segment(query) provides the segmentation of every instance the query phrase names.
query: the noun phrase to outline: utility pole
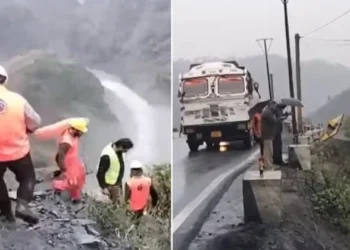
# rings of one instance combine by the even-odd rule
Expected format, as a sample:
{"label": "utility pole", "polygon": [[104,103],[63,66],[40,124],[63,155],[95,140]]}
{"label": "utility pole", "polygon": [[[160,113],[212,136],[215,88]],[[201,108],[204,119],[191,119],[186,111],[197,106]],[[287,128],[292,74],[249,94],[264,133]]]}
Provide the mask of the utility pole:
{"label": "utility pole", "polygon": [[274,99],[274,86],[273,79],[273,75],[274,74],[270,73],[270,81],[271,87],[272,99]]}
{"label": "utility pole", "polygon": [[[285,26],[286,44],[288,63],[289,84],[290,92],[290,97],[294,99],[294,90],[293,77],[292,66],[291,53],[290,44],[289,25],[288,14],[288,10],[287,3],[288,5],[288,0],[281,0],[283,4],[284,8],[284,16]],[[292,107],[292,124],[293,142],[297,144],[298,142],[298,138],[296,122],[295,107]]]}
{"label": "utility pole", "polygon": [[271,87],[270,75],[269,66],[268,55],[268,51],[266,43],[266,41],[271,41],[271,44],[273,39],[274,38],[261,38],[263,39],[259,39],[255,40],[259,43],[259,41],[263,41],[264,45],[264,50],[266,65],[267,75],[269,90],[270,99],[272,100],[273,99],[273,95]]}
{"label": "utility pole", "polygon": [[[295,45],[296,71],[296,83],[297,99],[301,101],[302,101],[301,83],[301,79],[300,60],[300,36],[297,32],[297,34],[295,34]],[[300,107],[297,108],[298,112],[297,111],[298,119],[298,130],[299,132],[302,131],[303,126],[302,115],[302,108]]]}

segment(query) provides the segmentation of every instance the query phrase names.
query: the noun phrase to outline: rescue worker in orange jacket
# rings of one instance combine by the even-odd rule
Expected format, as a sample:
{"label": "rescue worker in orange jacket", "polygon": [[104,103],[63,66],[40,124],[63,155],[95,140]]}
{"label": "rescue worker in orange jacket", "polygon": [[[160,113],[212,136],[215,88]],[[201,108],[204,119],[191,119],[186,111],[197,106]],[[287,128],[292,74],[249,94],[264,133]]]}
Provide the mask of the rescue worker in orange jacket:
{"label": "rescue worker in orange jacket", "polygon": [[78,202],[81,200],[81,196],[82,190],[85,184],[85,175],[86,175],[84,163],[79,156],[79,141],[80,137],[88,131],[89,120],[85,118],[79,118],[70,120],[70,127],[63,132],[59,142],[58,151],[56,157],[56,162],[60,170],[60,176],[53,181],[53,186],[56,191],[68,191],[72,202]]}
{"label": "rescue worker in orange jacket", "polygon": [[11,207],[11,201],[8,194],[7,187],[3,178],[7,169],[14,173],[19,184],[17,191],[17,203],[15,212],[15,216],[22,219],[27,222],[33,224],[37,223],[39,219],[30,209],[28,204],[33,198],[33,194],[36,181],[34,167],[31,157],[30,150],[30,145],[28,135],[34,132],[41,125],[41,118],[24,97],[7,89],[5,86],[8,80],[8,75],[4,67],[0,66],[0,215],[9,221],[14,222],[15,220]]}
{"label": "rescue worker in orange jacket", "polygon": [[151,195],[152,201],[152,206],[155,207],[158,201],[158,195],[155,188],[152,184],[151,178],[147,177],[143,174],[143,165],[137,161],[133,161],[130,166],[131,174],[130,172],[130,177],[129,181],[125,185],[125,201],[130,203],[130,209],[134,214],[136,219],[138,219],[145,213],[148,206],[148,202]]}

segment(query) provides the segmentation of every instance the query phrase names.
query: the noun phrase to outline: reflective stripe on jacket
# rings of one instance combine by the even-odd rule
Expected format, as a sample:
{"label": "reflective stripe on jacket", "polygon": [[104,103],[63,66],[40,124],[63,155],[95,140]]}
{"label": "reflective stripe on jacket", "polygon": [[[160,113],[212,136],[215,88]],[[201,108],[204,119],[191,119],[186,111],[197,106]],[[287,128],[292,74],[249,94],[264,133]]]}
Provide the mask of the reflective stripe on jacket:
{"label": "reflective stripe on jacket", "polygon": [[0,156],[0,162],[18,160],[25,156],[30,150],[30,146],[27,134],[27,129],[32,132],[40,125],[41,119],[24,98],[20,95],[5,88],[4,86],[0,85]]}
{"label": "reflective stripe on jacket", "polygon": [[105,175],[105,180],[106,184],[111,185],[115,185],[118,179],[120,172],[120,163],[117,155],[115,151],[112,146],[112,143],[111,143],[105,147],[102,152],[101,157],[106,155],[109,156],[110,161],[110,165],[108,170]]}

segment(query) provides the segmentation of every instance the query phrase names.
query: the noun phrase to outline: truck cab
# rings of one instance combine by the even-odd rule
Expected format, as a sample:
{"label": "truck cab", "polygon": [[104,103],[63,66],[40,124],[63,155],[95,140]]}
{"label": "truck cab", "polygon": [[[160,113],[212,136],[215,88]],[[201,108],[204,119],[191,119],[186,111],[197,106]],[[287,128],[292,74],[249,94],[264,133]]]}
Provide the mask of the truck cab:
{"label": "truck cab", "polygon": [[239,66],[237,62],[233,61],[225,61],[223,62],[211,62],[199,64],[192,64],[188,72],[179,75],[179,90],[178,95],[181,105],[181,124],[183,132],[187,137],[187,143],[191,151],[196,151],[201,144],[206,143],[208,147],[215,147],[220,145],[220,143],[228,143],[234,141],[243,141],[247,148],[251,148],[254,143],[254,136],[252,132],[248,111],[259,99],[256,86],[248,70],[244,67]]}

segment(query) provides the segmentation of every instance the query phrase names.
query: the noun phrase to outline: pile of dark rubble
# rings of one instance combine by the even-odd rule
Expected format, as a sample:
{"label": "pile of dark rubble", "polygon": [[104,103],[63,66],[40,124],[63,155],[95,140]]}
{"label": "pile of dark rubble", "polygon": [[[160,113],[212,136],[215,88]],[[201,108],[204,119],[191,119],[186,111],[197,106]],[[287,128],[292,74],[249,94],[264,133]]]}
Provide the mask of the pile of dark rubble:
{"label": "pile of dark rubble", "polygon": [[[64,249],[68,250],[85,249],[92,249],[105,250],[112,249],[119,250],[132,249],[127,243],[119,239],[106,239],[101,236],[101,230],[98,224],[88,218],[88,205],[84,201],[79,204],[72,204],[64,194],[59,196],[55,194],[50,190],[35,191],[35,199],[30,205],[35,212],[40,215],[40,222],[35,225],[29,225],[21,220],[17,219],[16,224],[8,224],[1,221],[0,234],[0,249],[17,250],[59,250]],[[14,201],[16,198],[13,191],[9,194]]]}

